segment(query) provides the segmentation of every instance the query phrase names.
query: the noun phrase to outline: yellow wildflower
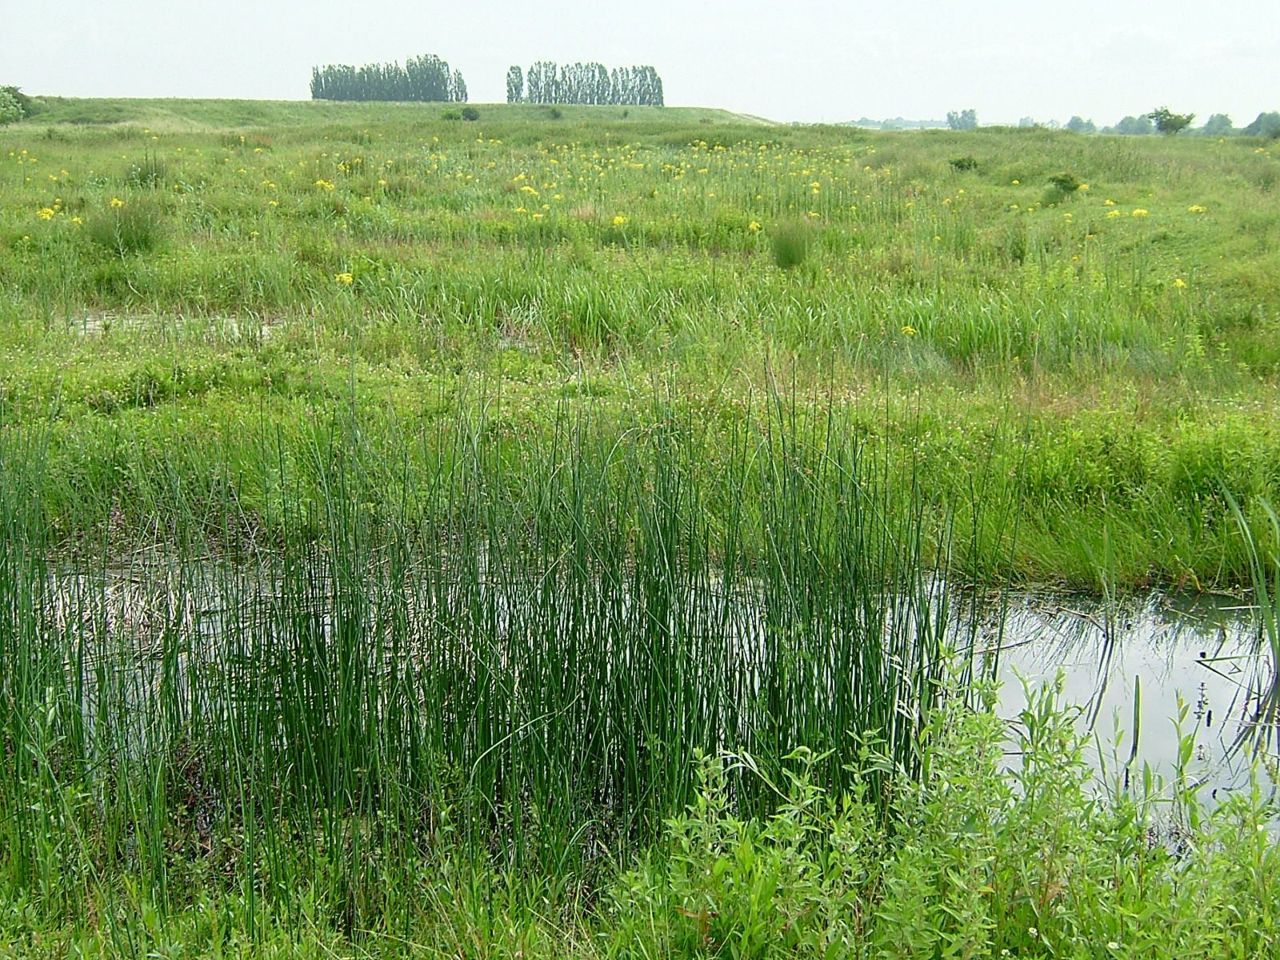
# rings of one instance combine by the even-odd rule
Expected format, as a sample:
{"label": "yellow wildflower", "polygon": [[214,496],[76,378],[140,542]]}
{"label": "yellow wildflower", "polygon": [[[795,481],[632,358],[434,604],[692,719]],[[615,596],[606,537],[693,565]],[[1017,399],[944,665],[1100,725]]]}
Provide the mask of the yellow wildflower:
{"label": "yellow wildflower", "polygon": [[615,227],[619,227],[623,226],[627,223],[629,218],[624,215],[618,214],[613,217],[612,224]]}
{"label": "yellow wildflower", "polygon": [[342,272],[335,274],[334,279],[338,284],[348,286],[353,284],[354,280],[353,274],[349,272]]}
{"label": "yellow wildflower", "polygon": [[1121,216],[1122,212],[1118,210],[1113,209],[1107,213],[1107,218],[1117,218]]}
{"label": "yellow wildflower", "polygon": [[51,220],[55,215],[55,210],[48,207],[38,209],[37,216],[43,220]]}
{"label": "yellow wildflower", "polygon": [[912,325],[908,324],[900,327],[900,332],[907,337],[913,337],[917,335],[918,331]]}
{"label": "yellow wildflower", "polygon": [[1187,285],[1186,281],[1183,278],[1179,277],[1174,279],[1173,286],[1178,289],[1184,289]]}
{"label": "yellow wildflower", "polygon": [[1108,198],[1104,201],[1104,205],[1109,206],[1116,206],[1116,202],[1113,198]]}
{"label": "yellow wildflower", "polygon": [[1201,214],[1207,212],[1207,208],[1205,206],[1198,204],[1193,204],[1187,208],[1189,213],[1196,214]]}
{"label": "yellow wildflower", "polygon": [[336,188],[332,181],[324,179],[318,179],[314,182],[314,186],[321,190],[332,191]]}
{"label": "yellow wildflower", "polygon": [[748,230],[753,233],[757,233],[760,232],[762,228],[760,222],[753,220],[748,224]]}
{"label": "yellow wildflower", "polygon": [[1134,208],[1131,215],[1136,218],[1148,217],[1149,211],[1144,208]]}
{"label": "yellow wildflower", "polygon": [[110,207],[115,208],[119,208],[124,207],[125,203],[122,199],[113,196],[109,202]]}

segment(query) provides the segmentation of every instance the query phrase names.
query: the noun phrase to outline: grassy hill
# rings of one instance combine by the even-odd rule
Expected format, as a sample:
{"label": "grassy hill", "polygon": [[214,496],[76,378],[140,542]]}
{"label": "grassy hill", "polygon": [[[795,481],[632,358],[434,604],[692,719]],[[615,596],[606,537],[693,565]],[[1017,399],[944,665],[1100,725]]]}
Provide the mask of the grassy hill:
{"label": "grassy hill", "polygon": [[[40,112],[26,122],[35,126],[52,124],[93,125],[134,124],[165,132],[192,132],[252,128],[267,128],[402,121],[434,122],[457,110],[459,105],[445,103],[290,101],[158,98],[154,99],[37,97]],[[768,124],[766,120],[719,109],[701,108],[630,106],[549,106],[522,104],[473,104],[487,123],[518,124],[557,119],[569,124],[606,120],[610,122],[630,121],[640,127],[698,124]]]}

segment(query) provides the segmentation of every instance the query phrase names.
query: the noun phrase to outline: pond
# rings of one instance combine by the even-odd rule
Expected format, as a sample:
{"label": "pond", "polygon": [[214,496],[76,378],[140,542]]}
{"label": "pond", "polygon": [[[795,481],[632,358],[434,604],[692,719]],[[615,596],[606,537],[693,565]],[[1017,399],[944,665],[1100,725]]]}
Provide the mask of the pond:
{"label": "pond", "polygon": [[[1063,699],[1081,707],[1080,722],[1096,734],[1090,758],[1112,776],[1133,756],[1135,775],[1148,763],[1154,772],[1168,778],[1176,769],[1181,738],[1193,733],[1196,743],[1187,773],[1203,786],[1202,797],[1213,804],[1231,791],[1249,788],[1251,762],[1248,735],[1258,733],[1265,758],[1274,746],[1274,723],[1265,710],[1275,682],[1275,666],[1251,606],[1229,597],[1157,595],[1105,603],[1087,599],[1024,594],[1007,597],[1002,615],[985,615],[980,634],[1000,645],[1000,712],[1013,720],[1026,704],[1026,690],[1063,678]],[[1181,704],[1186,706],[1180,732],[1176,726]]]}

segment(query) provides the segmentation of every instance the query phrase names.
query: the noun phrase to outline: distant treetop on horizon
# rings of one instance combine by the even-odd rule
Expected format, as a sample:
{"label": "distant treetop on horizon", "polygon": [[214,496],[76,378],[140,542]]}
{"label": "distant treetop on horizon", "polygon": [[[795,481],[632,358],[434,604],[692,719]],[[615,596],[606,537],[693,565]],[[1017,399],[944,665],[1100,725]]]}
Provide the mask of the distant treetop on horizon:
{"label": "distant treetop on horizon", "polygon": [[601,63],[576,63],[559,65],[550,61],[538,61],[528,68],[527,74],[518,66],[512,66],[507,73],[507,103],[614,105],[664,105],[663,82],[653,66],[636,66],[608,69]]}
{"label": "distant treetop on horizon", "polygon": [[400,101],[467,102],[467,88],[461,73],[456,70],[451,71],[447,62],[432,54],[407,59],[403,67],[399,63],[355,65],[332,64],[313,68],[310,87],[312,99],[343,101]]}

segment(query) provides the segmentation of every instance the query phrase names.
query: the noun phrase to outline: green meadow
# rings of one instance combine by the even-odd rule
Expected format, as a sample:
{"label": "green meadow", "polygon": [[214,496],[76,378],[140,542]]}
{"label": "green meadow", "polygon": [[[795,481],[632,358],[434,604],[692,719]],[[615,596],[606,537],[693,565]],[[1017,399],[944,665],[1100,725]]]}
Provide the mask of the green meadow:
{"label": "green meadow", "polygon": [[1039,129],[896,133],[781,124],[710,109],[479,105],[474,122],[441,105],[42,99],[40,112],[0,136],[0,957],[1270,957],[1280,948],[1280,871],[1266,750],[1255,753],[1257,788],[1210,804],[1190,772],[1194,736],[1168,777],[1129,764],[1097,783],[1072,703],[1040,691],[1011,728],[993,714],[992,649],[977,640],[976,597],[1049,586],[1108,598],[1148,589],[1235,593],[1259,609],[1258,656],[1279,656],[1280,414],[1280,148],[1273,139],[1087,136]]}

